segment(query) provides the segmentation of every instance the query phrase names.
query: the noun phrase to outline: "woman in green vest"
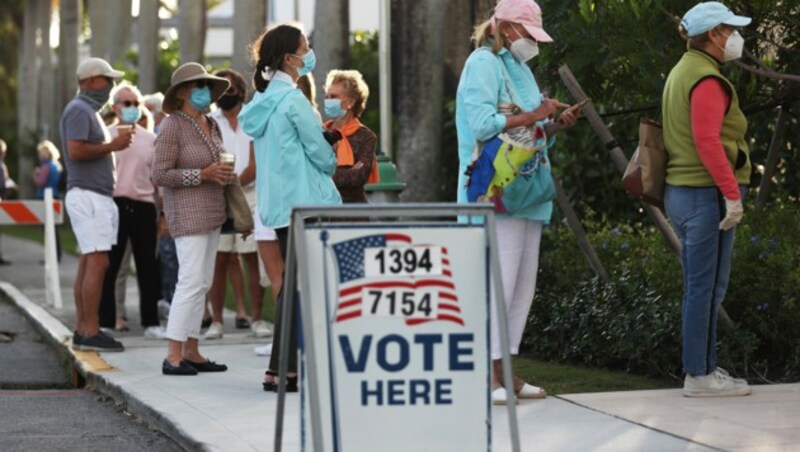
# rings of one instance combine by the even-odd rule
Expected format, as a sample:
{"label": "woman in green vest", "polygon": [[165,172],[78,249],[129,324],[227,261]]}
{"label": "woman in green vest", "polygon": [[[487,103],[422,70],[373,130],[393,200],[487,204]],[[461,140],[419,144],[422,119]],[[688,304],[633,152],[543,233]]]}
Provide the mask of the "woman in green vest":
{"label": "woman in green vest", "polygon": [[743,215],[742,200],[746,194],[751,172],[748,147],[745,137],[747,121],[739,106],[738,97],[732,84],[720,73],[719,64],[742,57],[744,40],[736,29],[750,24],[751,18],[736,15],[719,2],[703,2],[690,9],[681,20],[680,33],[688,40],[687,51],[669,74],[663,94],[664,137],[669,156],[665,194],[665,209],[682,244],[682,260],[684,288],[682,311],[682,356],[685,375],[683,395],[689,397],[748,395],[751,389],[745,380],[733,378],[723,369],[717,366],[716,340],[718,309],[724,298],[730,275],[736,224],[740,222]]}

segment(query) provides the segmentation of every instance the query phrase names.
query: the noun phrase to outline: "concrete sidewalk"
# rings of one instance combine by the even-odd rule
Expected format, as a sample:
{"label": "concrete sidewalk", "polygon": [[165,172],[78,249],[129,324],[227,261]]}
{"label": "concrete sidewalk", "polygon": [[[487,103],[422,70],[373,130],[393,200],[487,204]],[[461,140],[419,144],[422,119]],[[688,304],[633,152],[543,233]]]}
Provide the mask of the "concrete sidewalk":
{"label": "concrete sidewalk", "polygon": [[[234,330],[232,312],[226,319],[226,336],[222,341],[203,341],[202,351],[213,360],[227,364],[230,371],[184,378],[161,376],[160,366],[165,354],[165,342],[141,339],[141,327],[119,337],[127,349],[122,353],[73,353],[69,348],[74,311],[71,292],[77,265],[76,258],[65,255],[61,267],[62,288],[65,307],[59,311],[45,305],[41,246],[4,235],[2,242],[4,256],[14,264],[0,268],[0,290],[17,304],[72,359],[91,387],[124,403],[127,409],[168,434],[189,450],[273,451],[277,394],[262,392],[261,384],[266,358],[256,356],[252,348],[260,343],[248,335]],[[596,450],[623,451],[738,450],[757,451],[800,450],[800,385],[755,386],[752,396],[739,398],[685,399],[678,390],[638,391],[633,392],[567,395],[520,403],[518,411],[522,451],[573,451]],[[299,396],[288,394],[284,423],[283,451],[300,450]],[[505,407],[494,407],[493,412],[493,450],[510,451]],[[133,281],[129,283],[128,305],[129,323],[134,327],[138,320],[138,298]]]}

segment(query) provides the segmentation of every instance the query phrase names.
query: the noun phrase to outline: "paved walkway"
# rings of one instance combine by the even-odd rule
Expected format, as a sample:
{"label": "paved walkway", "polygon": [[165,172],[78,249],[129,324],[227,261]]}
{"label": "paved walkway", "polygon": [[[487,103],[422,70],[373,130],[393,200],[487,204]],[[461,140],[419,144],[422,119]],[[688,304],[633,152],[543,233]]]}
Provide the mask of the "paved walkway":
{"label": "paved walkway", "polygon": [[[203,341],[203,351],[212,359],[229,364],[229,372],[186,378],[161,376],[160,365],[166,351],[164,342],[143,340],[140,327],[120,337],[127,350],[123,353],[74,353],[68,350],[74,316],[71,292],[78,260],[66,254],[61,265],[61,279],[65,307],[59,311],[45,305],[41,246],[4,235],[2,242],[4,257],[14,264],[0,269],[0,290],[13,300],[53,341],[63,344],[63,349],[76,363],[93,389],[108,394],[127,406],[128,410],[143,418],[191,450],[273,451],[276,404],[276,394],[262,392],[260,383],[266,360],[253,354],[256,339],[232,329],[234,315],[228,312],[226,338],[220,341]],[[564,395],[539,401],[524,401],[518,408],[522,451],[684,451],[722,450],[763,451],[800,450],[800,384],[755,387],[752,396],[739,398],[689,399],[681,397],[679,390],[637,391],[632,392]],[[300,451],[299,397],[289,394],[286,406],[283,451]],[[492,412],[494,426],[493,451],[510,451],[505,408],[495,407]],[[129,322],[133,327],[138,321],[137,296],[133,279],[129,283],[128,306]],[[387,444],[374,450],[390,450]]]}

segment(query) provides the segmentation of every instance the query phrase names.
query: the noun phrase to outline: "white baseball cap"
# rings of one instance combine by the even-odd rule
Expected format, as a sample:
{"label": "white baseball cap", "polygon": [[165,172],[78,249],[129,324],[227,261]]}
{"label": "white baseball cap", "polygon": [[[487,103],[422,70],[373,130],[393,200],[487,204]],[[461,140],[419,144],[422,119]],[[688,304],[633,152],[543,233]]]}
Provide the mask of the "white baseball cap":
{"label": "white baseball cap", "polygon": [[124,72],[115,70],[111,66],[107,61],[101,58],[90,58],[80,63],[77,69],[76,74],[79,81],[93,77],[102,76],[117,80],[124,76]]}

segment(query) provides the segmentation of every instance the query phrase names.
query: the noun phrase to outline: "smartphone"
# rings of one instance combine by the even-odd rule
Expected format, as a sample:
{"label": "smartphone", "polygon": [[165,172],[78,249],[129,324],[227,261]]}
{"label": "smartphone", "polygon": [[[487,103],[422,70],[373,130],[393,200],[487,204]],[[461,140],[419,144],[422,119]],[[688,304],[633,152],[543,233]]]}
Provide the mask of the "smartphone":
{"label": "smartphone", "polygon": [[559,119],[565,114],[569,112],[572,112],[583,107],[585,105],[590,101],[590,98],[586,98],[581,101],[577,103],[572,105],[560,113],[562,114],[559,115]]}

